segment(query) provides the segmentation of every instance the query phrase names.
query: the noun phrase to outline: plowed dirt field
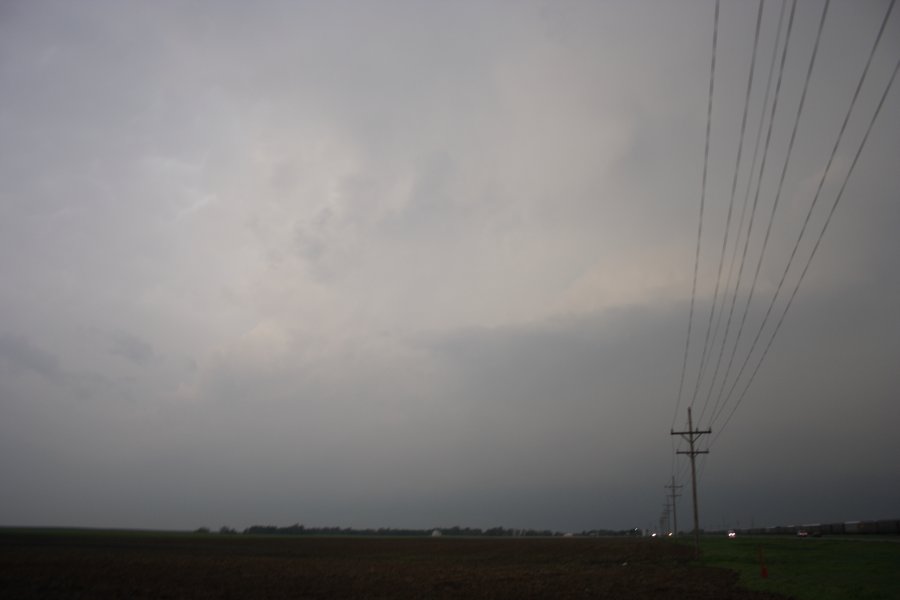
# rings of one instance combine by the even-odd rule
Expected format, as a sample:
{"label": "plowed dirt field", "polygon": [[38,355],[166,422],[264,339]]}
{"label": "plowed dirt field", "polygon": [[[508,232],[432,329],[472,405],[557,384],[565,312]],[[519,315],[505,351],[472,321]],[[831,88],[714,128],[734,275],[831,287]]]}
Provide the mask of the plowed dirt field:
{"label": "plowed dirt field", "polygon": [[665,540],[609,538],[365,538],[261,537],[214,535],[174,535],[91,533],[5,533],[0,533],[0,597],[21,599],[42,598],[241,598],[487,598],[758,599],[779,597],[739,589],[734,572],[692,564],[690,547]]}

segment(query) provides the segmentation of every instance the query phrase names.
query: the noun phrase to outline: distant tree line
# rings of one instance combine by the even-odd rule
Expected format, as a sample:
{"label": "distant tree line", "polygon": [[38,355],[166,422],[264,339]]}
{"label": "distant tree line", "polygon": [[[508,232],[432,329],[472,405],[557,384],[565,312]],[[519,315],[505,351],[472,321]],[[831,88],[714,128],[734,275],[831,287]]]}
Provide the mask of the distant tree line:
{"label": "distant tree line", "polygon": [[[439,535],[444,536],[477,537],[551,537],[569,535],[558,531],[549,530],[504,528],[499,526],[486,529],[456,526],[427,529],[392,528],[370,528],[360,529],[348,527],[308,527],[298,523],[288,526],[262,525],[253,525],[244,529],[242,533],[248,535],[319,536],[371,536],[422,537]],[[635,530],[614,530],[598,529],[583,531],[574,535],[583,536],[613,536],[634,535]],[[219,534],[237,534],[236,530],[224,526],[219,530]],[[196,533],[211,533],[207,527],[201,527]]]}
{"label": "distant tree line", "polygon": [[621,530],[598,529],[582,531],[578,536],[593,537],[627,536],[641,537],[643,533],[640,528],[631,528],[633,529]]}
{"label": "distant tree line", "polygon": [[487,529],[454,526],[447,528],[417,529],[399,528],[364,528],[366,529],[331,527],[309,527],[299,524],[282,527],[270,525],[254,525],[244,529],[243,533],[251,535],[310,535],[333,536],[347,535],[352,536],[431,536],[439,534],[443,536],[465,536],[469,537],[488,536],[562,536],[562,533],[549,530],[519,529],[508,529],[499,526]]}
{"label": "distant tree line", "polygon": [[334,527],[307,527],[301,524],[296,524],[282,527],[270,525],[253,525],[243,530],[243,534],[254,535],[284,535],[339,536],[343,535],[350,536],[425,536],[431,534],[431,530],[408,529],[396,528],[362,529]]}

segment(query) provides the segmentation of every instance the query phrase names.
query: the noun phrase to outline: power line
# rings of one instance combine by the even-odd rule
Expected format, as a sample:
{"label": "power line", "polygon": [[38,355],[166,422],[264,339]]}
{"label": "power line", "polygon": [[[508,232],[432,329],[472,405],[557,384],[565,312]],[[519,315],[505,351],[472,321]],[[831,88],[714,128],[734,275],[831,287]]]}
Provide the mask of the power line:
{"label": "power line", "polygon": [[[745,397],[777,334],[781,327],[824,236],[869,136],[900,68],[900,61],[898,61],[887,84],[847,173],[804,267],[787,303],[784,308],[765,348],[739,398],[725,422],[713,440],[714,443],[728,423]],[[892,0],[888,8],[857,86],[825,169],[821,177],[813,200],[811,204],[787,265],[766,314],[767,319],[770,313],[800,244],[829,172],[863,84],[868,74],[870,66],[896,1]]]}
{"label": "power line", "polygon": [[702,178],[698,229],[694,271],[693,279],[688,328],[686,339],[681,378],[675,410],[673,414],[672,427],[675,422],[682,397],[689,350],[695,301],[702,233],[703,216],[705,201],[709,156],[710,137],[715,75],[716,54],[720,5],[720,1],[716,0],[715,9],[710,77],[708,98],[707,121],[705,142],[704,163]]}
{"label": "power line", "polygon": [[[725,258],[736,191],[745,132],[752,88],[764,5],[764,0],[759,0],[752,56],[749,70],[742,118],[730,198],[715,290],[710,316],[710,325],[715,311],[720,283],[722,270]],[[698,421],[702,420],[716,380],[724,351],[725,337],[722,338],[722,350],[719,355],[706,399]],[[712,337],[714,343],[717,336],[724,308],[725,296],[723,296],[723,310],[719,311]],[[694,393],[696,397],[705,364],[701,362],[698,378],[698,386]],[[731,276],[730,268],[726,284],[726,289]],[[709,334],[709,325],[706,333]],[[727,328],[725,334],[727,338]]]}
{"label": "power line", "polygon": [[[769,218],[754,276],[750,290],[742,324],[746,318],[767,248],[775,215],[779,204],[785,178],[790,161],[810,82],[829,6],[831,0],[826,0],[821,17],[808,67],[789,142],[787,152]],[[756,346],[762,328],[760,328],[734,381],[720,408],[720,414],[729,400]],[[712,421],[716,420],[718,414],[713,414]]]}
{"label": "power line", "polygon": [[[776,111],[780,88],[781,74],[779,79],[773,99],[768,131],[755,193],[740,264],[731,302],[722,349],[724,351],[734,312],[745,265],[749,244],[752,234],[762,177],[765,167],[774,116]],[[765,122],[765,104],[768,99],[775,67],[785,10],[787,2],[783,0],[776,32],[776,37],[771,60],[765,93],[763,97],[764,107],[760,119],[756,139],[753,158],[746,189],[739,231],[743,228],[743,217],[749,198],[763,126]],[[726,370],[713,407],[712,414],[714,414],[721,397],[733,364],[746,316],[745,311],[742,323],[734,342]],[[787,49],[790,39],[792,24],[792,17],[785,36],[785,42],[779,73],[783,73]],[[738,243],[736,242],[732,259],[732,264],[736,256]]]}

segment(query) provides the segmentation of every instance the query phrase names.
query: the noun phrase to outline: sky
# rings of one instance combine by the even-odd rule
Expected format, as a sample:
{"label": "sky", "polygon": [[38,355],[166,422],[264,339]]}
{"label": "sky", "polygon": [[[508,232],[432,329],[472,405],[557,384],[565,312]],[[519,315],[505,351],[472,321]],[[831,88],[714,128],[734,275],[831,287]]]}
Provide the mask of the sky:
{"label": "sky", "polygon": [[[670,430],[686,428],[686,407],[692,404],[709,455],[699,458],[701,527],[716,528],[900,517],[900,368],[900,89],[891,89],[794,301],[761,367],[730,420],[704,409],[714,384],[695,385],[712,305],[720,317],[705,378],[731,345],[721,343],[746,232],[737,234],[740,208],[759,201],[729,340],[736,334],[772,205],[779,199],[731,377],[735,375],[776,289],[820,180],[823,192],[755,356],[759,356],[846,176],[900,52],[900,14],[890,17],[830,170],[825,167],[889,3],[834,0],[829,7],[790,158],[787,151],[824,3],[804,0],[797,5],[765,170],[759,178],[773,92],[763,102],[770,65],[782,50],[774,48],[782,2],[765,1],[737,183],[733,183],[758,3],[722,0],[718,24],[707,183],[702,186],[715,4],[712,0],[554,2],[74,2],[41,0],[0,3],[0,524],[183,529],[260,524],[359,527],[501,526],[572,531],[655,526],[673,473],[682,487],[678,524],[688,523],[688,464]],[[722,276],[718,271],[730,199],[734,205]],[[692,291],[700,223],[696,290]]]}

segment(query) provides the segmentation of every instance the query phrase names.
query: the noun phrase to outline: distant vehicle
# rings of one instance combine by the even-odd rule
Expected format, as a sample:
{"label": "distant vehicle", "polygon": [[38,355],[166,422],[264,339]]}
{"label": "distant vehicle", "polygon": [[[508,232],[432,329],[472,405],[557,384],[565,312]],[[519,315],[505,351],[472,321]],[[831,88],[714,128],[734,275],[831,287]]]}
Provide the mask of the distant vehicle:
{"label": "distant vehicle", "polygon": [[728,538],[735,538],[736,536],[736,532],[733,530],[728,530],[727,535]]}
{"label": "distant vehicle", "polygon": [[808,531],[802,529],[797,531],[797,537],[808,537]]}

